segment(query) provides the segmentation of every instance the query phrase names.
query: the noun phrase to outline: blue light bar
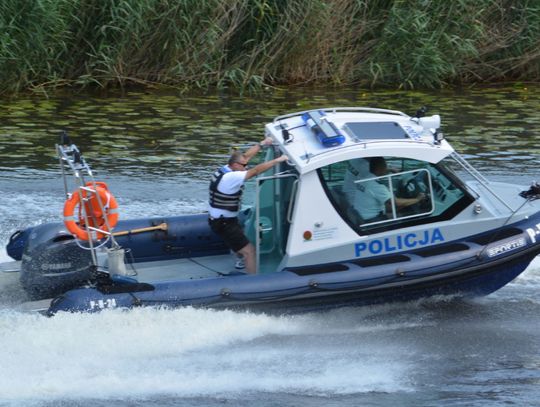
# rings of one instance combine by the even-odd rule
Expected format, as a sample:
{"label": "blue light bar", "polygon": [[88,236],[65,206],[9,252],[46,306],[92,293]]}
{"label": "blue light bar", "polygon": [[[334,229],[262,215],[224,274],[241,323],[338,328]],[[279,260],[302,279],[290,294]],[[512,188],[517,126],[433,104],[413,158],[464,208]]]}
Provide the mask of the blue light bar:
{"label": "blue light bar", "polygon": [[316,135],[320,142],[325,147],[331,147],[339,145],[345,141],[345,137],[341,134],[335,124],[326,120],[326,115],[324,111],[311,111],[303,114],[302,118],[308,128]]}

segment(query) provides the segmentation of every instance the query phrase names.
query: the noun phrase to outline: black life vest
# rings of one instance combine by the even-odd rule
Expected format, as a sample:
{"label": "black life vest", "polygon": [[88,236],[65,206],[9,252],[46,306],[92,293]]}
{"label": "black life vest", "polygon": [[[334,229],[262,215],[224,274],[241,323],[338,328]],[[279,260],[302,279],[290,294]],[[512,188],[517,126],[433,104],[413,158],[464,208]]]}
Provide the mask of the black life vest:
{"label": "black life vest", "polygon": [[218,186],[221,180],[226,173],[232,171],[225,167],[221,167],[213,173],[209,188],[209,203],[211,207],[219,209],[228,210],[236,213],[240,207],[240,202],[244,187],[243,184],[238,192],[231,194],[222,193],[218,190]]}

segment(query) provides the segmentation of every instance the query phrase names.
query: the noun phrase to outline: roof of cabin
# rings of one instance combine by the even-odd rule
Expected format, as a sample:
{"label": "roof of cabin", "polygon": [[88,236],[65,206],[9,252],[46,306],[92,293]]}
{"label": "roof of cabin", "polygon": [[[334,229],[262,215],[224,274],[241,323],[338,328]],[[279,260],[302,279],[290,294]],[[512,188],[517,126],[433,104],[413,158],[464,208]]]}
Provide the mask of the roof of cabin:
{"label": "roof of cabin", "polygon": [[[381,109],[363,108],[326,108],[311,111],[299,112],[277,117],[273,122],[266,125],[266,134],[274,139],[300,173],[306,173],[333,163],[360,157],[391,156],[409,158],[436,163],[455,151],[445,140],[434,142],[434,132],[440,125],[440,116],[413,118],[401,112]],[[341,137],[342,143],[328,147],[324,145],[306,123],[304,114],[315,112],[315,117],[319,118],[322,110],[324,116],[319,124],[327,126],[324,122],[329,122]],[[283,129],[287,129],[290,136],[288,143],[283,137]]]}

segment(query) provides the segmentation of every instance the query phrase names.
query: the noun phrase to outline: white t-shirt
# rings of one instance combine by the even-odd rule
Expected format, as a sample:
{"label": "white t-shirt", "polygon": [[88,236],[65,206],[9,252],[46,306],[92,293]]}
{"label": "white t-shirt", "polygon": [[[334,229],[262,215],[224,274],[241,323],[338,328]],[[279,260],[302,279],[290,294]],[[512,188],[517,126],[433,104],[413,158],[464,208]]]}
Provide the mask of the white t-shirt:
{"label": "white t-shirt", "polygon": [[[247,171],[233,171],[231,170],[223,175],[217,187],[218,191],[222,193],[229,194],[233,194],[239,191],[244,184]],[[238,211],[235,212],[227,210],[215,208],[209,206],[208,210],[209,216],[213,218],[226,217],[234,217],[238,216]],[[226,168],[230,168],[227,165]]]}
{"label": "white t-shirt", "polygon": [[374,180],[370,180],[363,182],[357,183],[357,188],[355,194],[354,207],[365,221],[376,217],[382,213],[386,213],[386,202],[392,197],[388,187]]}
{"label": "white t-shirt", "polygon": [[347,169],[345,173],[343,185],[343,193],[345,194],[346,198],[349,203],[354,203],[355,192],[358,186],[355,182],[356,181],[363,178],[370,178],[374,176],[369,172],[369,162],[362,158],[350,160],[347,164]]}

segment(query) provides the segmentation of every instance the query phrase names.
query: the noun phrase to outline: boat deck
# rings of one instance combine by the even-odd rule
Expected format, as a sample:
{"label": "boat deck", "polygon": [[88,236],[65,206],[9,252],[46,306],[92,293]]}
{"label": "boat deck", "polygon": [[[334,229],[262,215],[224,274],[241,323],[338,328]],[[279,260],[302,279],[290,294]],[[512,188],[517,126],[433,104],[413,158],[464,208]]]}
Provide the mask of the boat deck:
{"label": "boat deck", "polygon": [[[133,268],[128,264],[126,268],[130,276],[135,278],[139,281],[148,283],[182,279],[191,280],[218,277],[236,271],[234,265],[235,260],[232,254],[227,254],[223,255],[171,260],[135,263]],[[0,290],[5,291],[19,285],[21,261],[11,261],[0,263]]]}
{"label": "boat deck", "polygon": [[[217,277],[235,271],[233,255],[229,254],[223,255],[160,261],[137,263],[134,266],[137,275],[133,275],[138,281],[149,283],[163,281],[183,279],[200,279]],[[126,265],[127,270],[130,275],[133,271],[130,265]]]}

